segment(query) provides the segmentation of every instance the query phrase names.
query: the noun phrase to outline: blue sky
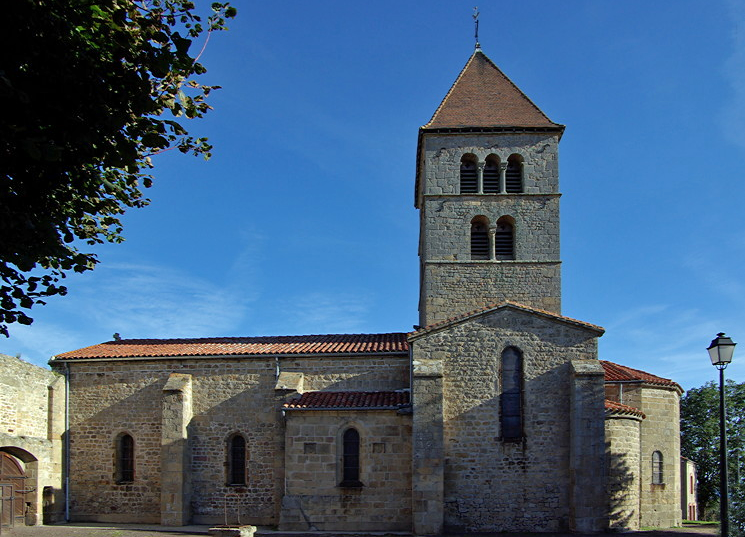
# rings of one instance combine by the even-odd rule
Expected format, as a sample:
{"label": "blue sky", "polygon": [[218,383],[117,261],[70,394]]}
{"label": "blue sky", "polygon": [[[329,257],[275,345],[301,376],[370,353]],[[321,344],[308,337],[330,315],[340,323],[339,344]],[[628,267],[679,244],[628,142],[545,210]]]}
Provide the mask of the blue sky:
{"label": "blue sky", "polygon": [[[203,121],[190,123],[192,133],[209,136],[216,150],[209,163],[173,152],[156,158],[156,183],[148,192],[152,205],[125,215],[125,244],[96,248],[101,261],[95,272],[68,278],[69,294],[34,309],[32,327],[11,326],[11,338],[0,342],[0,351],[43,365],[51,355],[109,340],[116,331],[126,338],[193,337],[408,331],[417,323],[418,273],[417,243],[418,223],[413,197],[417,129],[431,116],[473,50],[472,4],[459,1],[291,2],[235,2],[240,11],[229,32],[213,35],[202,59],[208,70],[203,82],[224,86],[210,101],[215,108]],[[484,52],[554,121],[568,125],[560,146],[563,280],[563,314],[606,327],[600,342],[600,357],[672,378],[688,389],[717,377],[704,349],[719,330],[741,343],[727,376],[745,382],[745,183],[745,4],[736,0],[655,2],[628,0],[623,2],[523,0],[480,4],[480,39]]]}

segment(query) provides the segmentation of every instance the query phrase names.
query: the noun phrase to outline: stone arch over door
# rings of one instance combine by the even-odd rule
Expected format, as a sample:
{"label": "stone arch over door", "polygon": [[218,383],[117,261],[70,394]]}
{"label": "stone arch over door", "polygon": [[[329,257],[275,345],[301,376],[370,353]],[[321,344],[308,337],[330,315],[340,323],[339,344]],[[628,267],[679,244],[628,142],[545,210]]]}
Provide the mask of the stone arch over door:
{"label": "stone arch over door", "polygon": [[2,495],[2,518],[1,522],[3,526],[25,525],[27,519],[34,520],[38,510],[37,500],[38,470],[38,460],[30,453],[19,447],[0,447],[0,487]]}

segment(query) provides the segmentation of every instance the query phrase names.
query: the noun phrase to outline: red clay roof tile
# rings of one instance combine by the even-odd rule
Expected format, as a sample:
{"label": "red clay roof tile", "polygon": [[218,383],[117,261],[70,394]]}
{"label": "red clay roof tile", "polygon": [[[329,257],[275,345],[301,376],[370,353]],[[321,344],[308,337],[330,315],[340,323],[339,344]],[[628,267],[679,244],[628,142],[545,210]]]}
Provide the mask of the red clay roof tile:
{"label": "red clay roof tile", "polygon": [[646,372],[600,359],[600,361],[604,369],[606,382],[627,382],[631,381],[642,382],[651,384],[675,387],[681,389],[677,383],[669,379],[660,377]]}
{"label": "red clay roof tile", "polygon": [[618,402],[607,399],[605,401],[605,406],[606,414],[618,414],[633,415],[638,416],[645,420],[646,416],[641,410]]}
{"label": "red clay roof tile", "polygon": [[481,51],[477,50],[472,55],[429,122],[422,129],[484,127],[508,126],[513,127],[541,127],[564,128],[553,122]]}
{"label": "red clay roof tile", "polygon": [[285,409],[303,410],[320,409],[396,409],[409,404],[409,393],[405,391],[348,392],[327,392],[315,391],[304,393],[298,398],[289,401],[283,405]]}
{"label": "red clay roof tile", "polygon": [[388,333],[386,334],[355,334],[249,337],[204,338],[190,339],[128,339],[108,342],[56,355],[51,361],[85,359],[99,359],[161,357],[195,356],[262,355],[333,354],[403,354],[409,351],[405,333]]}

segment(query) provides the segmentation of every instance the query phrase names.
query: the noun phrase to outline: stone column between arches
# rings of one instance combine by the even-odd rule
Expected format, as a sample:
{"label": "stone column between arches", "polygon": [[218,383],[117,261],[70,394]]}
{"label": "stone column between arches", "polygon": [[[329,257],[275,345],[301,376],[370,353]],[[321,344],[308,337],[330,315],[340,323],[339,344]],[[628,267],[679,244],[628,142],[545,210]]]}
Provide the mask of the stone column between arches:
{"label": "stone column between arches", "polygon": [[161,447],[161,525],[182,526],[190,523],[191,484],[189,468],[190,455],[189,451],[187,427],[192,417],[192,376],[187,374],[171,373],[163,389],[162,404]]}

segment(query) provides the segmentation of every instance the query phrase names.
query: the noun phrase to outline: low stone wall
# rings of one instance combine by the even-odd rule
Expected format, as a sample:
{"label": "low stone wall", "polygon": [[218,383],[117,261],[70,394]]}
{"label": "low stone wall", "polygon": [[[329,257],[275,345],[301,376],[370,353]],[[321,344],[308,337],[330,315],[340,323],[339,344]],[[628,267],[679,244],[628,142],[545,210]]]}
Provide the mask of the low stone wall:
{"label": "low stone wall", "polygon": [[[400,414],[393,410],[356,410],[352,411],[288,411],[286,424],[285,475],[286,492],[283,500],[279,530],[284,531],[332,530],[337,531],[409,531],[411,527],[411,415]],[[354,427],[360,434],[360,487],[341,487],[342,436],[349,427]]]}
{"label": "low stone wall", "polygon": [[29,363],[15,357],[0,354],[0,450],[12,455],[23,469],[27,477],[27,491],[25,501],[29,503],[26,519],[26,524],[34,524],[60,522],[64,517],[64,499],[62,479],[62,441],[64,426],[65,383],[63,377],[49,370]]}

